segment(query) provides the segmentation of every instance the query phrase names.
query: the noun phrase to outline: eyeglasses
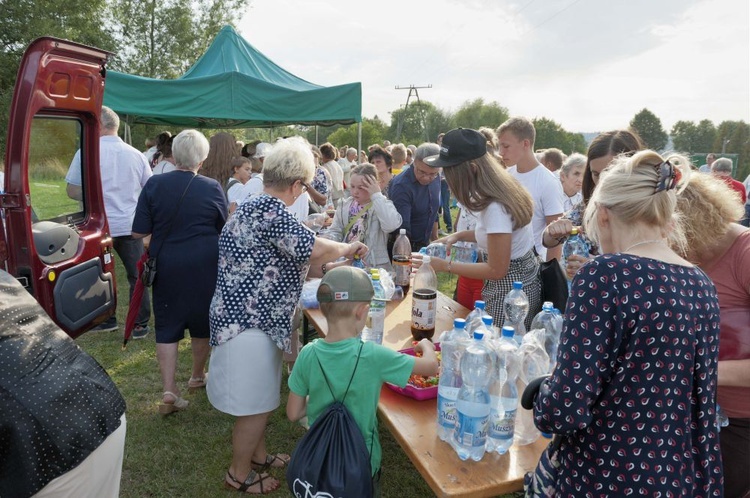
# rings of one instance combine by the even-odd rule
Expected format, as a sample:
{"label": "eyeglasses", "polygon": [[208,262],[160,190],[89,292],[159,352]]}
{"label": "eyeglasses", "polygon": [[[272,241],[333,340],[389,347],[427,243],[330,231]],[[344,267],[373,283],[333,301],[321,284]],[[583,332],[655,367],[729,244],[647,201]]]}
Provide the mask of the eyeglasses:
{"label": "eyeglasses", "polygon": [[300,182],[301,188],[301,192],[304,193],[308,191],[308,185],[302,182]]}
{"label": "eyeglasses", "polygon": [[434,173],[427,173],[423,171],[415,166],[414,165],[415,171],[415,173],[419,176],[423,178],[430,179],[435,179],[440,174],[439,171]]}

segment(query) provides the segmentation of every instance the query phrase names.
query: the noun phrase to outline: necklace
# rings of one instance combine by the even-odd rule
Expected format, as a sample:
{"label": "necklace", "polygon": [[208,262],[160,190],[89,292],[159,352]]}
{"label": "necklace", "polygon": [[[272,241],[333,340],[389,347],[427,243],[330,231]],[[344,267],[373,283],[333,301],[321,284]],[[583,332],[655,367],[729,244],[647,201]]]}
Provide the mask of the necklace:
{"label": "necklace", "polygon": [[651,240],[646,240],[635,243],[625,249],[621,251],[619,251],[623,253],[628,252],[632,249],[639,246],[654,243],[659,243],[663,241],[663,239],[649,239]]}

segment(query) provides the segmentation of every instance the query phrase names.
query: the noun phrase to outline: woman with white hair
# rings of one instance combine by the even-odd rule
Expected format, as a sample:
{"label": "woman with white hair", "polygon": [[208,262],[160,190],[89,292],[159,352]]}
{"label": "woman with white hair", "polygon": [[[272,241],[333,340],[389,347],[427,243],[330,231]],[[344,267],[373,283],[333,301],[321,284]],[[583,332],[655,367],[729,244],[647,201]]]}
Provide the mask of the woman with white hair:
{"label": "woman with white hair", "polygon": [[219,234],[227,218],[227,205],[223,190],[218,181],[196,174],[208,155],[209,144],[206,138],[197,130],[184,130],[173,139],[172,149],[176,170],[151,177],[140,194],[132,227],[132,237],[141,238],[152,235],[149,253],[157,262],[157,272],[153,287],[153,307],[155,318],[156,349],[164,390],[159,410],[164,415],[186,409],[189,402],[182,398],[175,378],[176,374],[179,341],[184,338],[186,328],[190,331],[193,361],[192,372],[188,385],[190,389],[206,387],[205,367],[210,350],[208,312],[216,280]]}
{"label": "woman with white hair", "polygon": [[587,157],[579,153],[574,153],[565,160],[560,170],[560,179],[564,193],[563,206],[565,214],[582,202],[583,196],[581,192],[584,172],[587,161]]}
{"label": "woman with white hair", "polygon": [[306,190],[315,173],[315,162],[309,145],[300,139],[285,139],[277,142],[264,161],[263,192],[250,198],[239,206],[222,231],[219,241],[219,272],[210,312],[212,355],[208,391],[209,402],[218,410],[236,417],[232,438],[233,458],[224,480],[225,486],[250,494],[271,492],[279,487],[279,481],[265,473],[267,469],[284,467],[290,459],[288,454],[267,452],[264,434],[268,417],[280,404],[282,353],[291,353],[293,315],[308,271],[314,277],[326,272],[328,263],[342,257],[365,256],[367,249],[360,241],[347,244],[318,238],[287,210]]}

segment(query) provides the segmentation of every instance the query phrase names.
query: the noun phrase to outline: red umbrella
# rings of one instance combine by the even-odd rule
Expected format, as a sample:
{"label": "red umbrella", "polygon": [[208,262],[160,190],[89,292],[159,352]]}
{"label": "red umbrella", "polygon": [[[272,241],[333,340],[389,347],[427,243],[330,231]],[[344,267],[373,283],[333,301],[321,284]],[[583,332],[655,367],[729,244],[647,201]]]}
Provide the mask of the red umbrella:
{"label": "red umbrella", "polygon": [[145,262],[149,256],[148,251],[144,251],[143,255],[137,263],[137,274],[138,276],[133,293],[130,300],[124,331],[123,342],[122,348],[125,349],[128,341],[132,334],[146,287],[145,287],[141,278],[140,277]]}

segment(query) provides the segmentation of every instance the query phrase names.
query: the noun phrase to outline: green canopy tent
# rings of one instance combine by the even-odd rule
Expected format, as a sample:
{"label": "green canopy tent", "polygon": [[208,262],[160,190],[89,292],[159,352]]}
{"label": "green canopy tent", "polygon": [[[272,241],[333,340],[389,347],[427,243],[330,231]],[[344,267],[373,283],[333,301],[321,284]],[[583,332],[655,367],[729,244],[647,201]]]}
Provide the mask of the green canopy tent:
{"label": "green canopy tent", "polygon": [[104,99],[104,104],[122,115],[128,124],[141,123],[197,128],[233,128],[270,127],[293,124],[312,125],[323,125],[361,123],[361,83],[352,83],[330,87],[319,86],[297,77],[277,65],[252,46],[230,26],[224,26],[204,55],[180,78],[173,80],[152,79],[111,71],[107,72]]}

